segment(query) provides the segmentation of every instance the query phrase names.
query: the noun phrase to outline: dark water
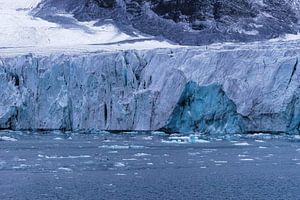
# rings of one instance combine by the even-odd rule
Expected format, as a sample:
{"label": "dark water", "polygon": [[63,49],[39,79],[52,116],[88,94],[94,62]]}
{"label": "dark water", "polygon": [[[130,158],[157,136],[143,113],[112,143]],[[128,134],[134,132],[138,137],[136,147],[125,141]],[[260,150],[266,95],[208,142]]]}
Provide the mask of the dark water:
{"label": "dark water", "polygon": [[187,137],[175,137],[171,138],[161,133],[137,133],[115,134],[103,133],[85,134],[75,133],[63,134],[59,132],[43,133],[6,132],[2,131],[0,135],[0,200],[13,199],[27,200],[40,199],[60,199],[64,200],[91,199],[190,199],[300,199],[300,144],[298,137],[276,136],[272,137],[268,135],[221,137],[210,139],[195,136]]}

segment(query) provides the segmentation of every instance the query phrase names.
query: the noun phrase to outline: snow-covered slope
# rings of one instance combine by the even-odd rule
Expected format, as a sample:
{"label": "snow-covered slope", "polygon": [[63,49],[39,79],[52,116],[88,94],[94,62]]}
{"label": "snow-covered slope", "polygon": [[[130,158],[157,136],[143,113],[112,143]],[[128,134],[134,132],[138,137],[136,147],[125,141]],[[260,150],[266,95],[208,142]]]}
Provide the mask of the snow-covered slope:
{"label": "snow-covered slope", "polygon": [[[126,41],[130,42],[135,41],[137,48],[175,47],[165,40],[168,39],[172,40],[178,43],[195,45],[226,41],[238,41],[259,40],[282,36],[286,33],[297,33],[299,26],[297,26],[297,14],[299,12],[299,2],[295,0],[275,2],[268,0],[266,4],[260,4],[256,1],[243,0],[235,6],[227,0],[223,2],[229,2],[227,6],[219,11],[221,18],[214,22],[210,19],[212,10],[212,6],[216,6],[214,2],[194,3],[188,6],[184,3],[176,4],[168,3],[158,3],[154,0],[144,1],[139,2],[135,0],[129,1],[108,1],[104,0],[98,1],[93,0],[89,1],[85,0],[81,1],[73,0],[16,0],[12,1],[0,0],[0,48],[9,47],[59,47],[76,46],[92,44],[110,44],[119,42],[126,48],[122,42]],[[207,15],[202,21],[192,22],[202,26],[203,24],[203,29],[199,30],[188,28],[192,24],[180,22],[176,23],[164,18],[174,12],[175,8],[182,11],[190,10],[190,15],[182,16],[188,17],[192,20],[203,15]],[[241,10],[251,7],[253,14],[258,15],[254,18],[249,18],[249,14],[247,10]],[[140,13],[138,16],[134,15],[134,9],[138,9]],[[236,16],[232,16],[230,9],[237,11]],[[159,41],[153,36],[161,36]],[[170,8],[165,6],[170,4]],[[249,23],[252,19],[253,23]],[[207,23],[204,27],[203,23]]]}
{"label": "snow-covered slope", "polygon": [[54,16],[59,12],[72,13],[77,20],[84,21],[97,20],[99,25],[106,23],[108,19],[118,26],[121,30],[134,35],[135,32],[143,33],[164,38],[179,44],[190,45],[198,45],[209,44],[217,42],[242,42],[257,41],[271,39],[288,34],[295,34],[300,31],[299,0],[197,0],[181,0],[179,1],[171,0],[166,1],[156,0],[53,0],[43,0],[43,3],[35,11],[35,15],[47,20],[56,22],[61,20]]}
{"label": "snow-covered slope", "polygon": [[[116,27],[113,25],[108,23],[101,26],[94,26],[95,21],[83,22],[77,21],[71,14],[65,13],[57,13],[57,17],[65,20],[68,24],[62,24],[50,22],[37,17],[32,17],[32,11],[40,2],[40,0],[0,0],[0,47],[47,47],[51,46],[58,47],[74,46],[88,44],[94,44],[113,43],[123,41],[138,39],[148,39],[141,36],[130,36],[122,32]],[[154,46],[160,46],[164,47],[168,46],[168,43],[164,42],[153,41]],[[147,46],[146,42],[145,46]]]}

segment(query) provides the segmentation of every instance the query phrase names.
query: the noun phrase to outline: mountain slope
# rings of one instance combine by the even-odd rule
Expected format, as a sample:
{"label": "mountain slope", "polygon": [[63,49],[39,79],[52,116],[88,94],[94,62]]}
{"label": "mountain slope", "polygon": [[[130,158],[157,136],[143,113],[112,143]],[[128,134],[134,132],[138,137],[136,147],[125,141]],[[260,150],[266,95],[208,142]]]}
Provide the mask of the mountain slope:
{"label": "mountain slope", "polygon": [[52,16],[53,20],[46,20],[36,16],[33,16],[33,10],[40,5],[41,0],[13,0],[15,1],[0,0],[0,48],[27,48],[40,47],[46,49],[45,47],[70,47],[79,48],[80,45],[109,44],[138,41],[140,46],[145,47],[149,46],[156,47],[171,47],[167,42],[152,41],[151,38],[146,38],[136,34],[132,36],[121,31],[112,23],[108,23],[96,26],[95,25],[96,21],[78,21],[71,13],[59,12]]}
{"label": "mountain slope", "polygon": [[178,0],[174,1],[152,0],[85,0],[81,1],[71,0],[44,0],[42,4],[36,10],[35,15],[51,21],[57,21],[56,13],[69,13],[74,15],[74,17],[80,21],[98,20],[98,26],[108,22],[116,24],[120,29],[128,34],[133,35],[138,32],[167,39],[180,44],[197,45],[206,44],[215,42],[234,41],[249,41],[262,40],[274,38],[288,34],[296,34],[299,30],[299,4],[298,0]]}

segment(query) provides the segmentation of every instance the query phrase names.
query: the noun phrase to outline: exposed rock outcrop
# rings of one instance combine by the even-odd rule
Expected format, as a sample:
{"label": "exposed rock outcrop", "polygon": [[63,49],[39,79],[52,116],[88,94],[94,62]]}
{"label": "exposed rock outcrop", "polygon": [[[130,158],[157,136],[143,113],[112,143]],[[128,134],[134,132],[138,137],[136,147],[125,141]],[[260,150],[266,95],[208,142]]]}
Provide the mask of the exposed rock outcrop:
{"label": "exposed rock outcrop", "polygon": [[176,0],[171,1],[155,0],[83,0],[79,1],[75,0],[45,0],[34,12],[36,16],[58,23],[62,23],[61,15],[56,15],[63,13],[72,14],[77,19],[81,21],[86,21],[97,20],[99,25],[106,23],[113,23],[122,31],[132,35],[137,33],[157,36],[158,38],[167,39],[176,43],[188,45],[197,45],[208,44],[216,42],[233,41],[242,41],[242,42],[263,40],[278,37],[287,34],[295,34],[300,31],[299,20],[299,2],[295,0],[193,0]]}

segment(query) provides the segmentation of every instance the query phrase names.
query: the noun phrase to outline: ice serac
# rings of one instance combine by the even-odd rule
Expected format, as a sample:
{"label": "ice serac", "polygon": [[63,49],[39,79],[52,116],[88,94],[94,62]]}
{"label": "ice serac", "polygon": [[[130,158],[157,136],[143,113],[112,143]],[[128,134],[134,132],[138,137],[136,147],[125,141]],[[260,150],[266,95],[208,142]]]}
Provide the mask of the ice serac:
{"label": "ice serac", "polygon": [[228,98],[222,89],[222,87],[218,85],[200,86],[194,82],[189,82],[186,86],[179,101],[177,106],[173,112],[164,130],[168,132],[174,132],[172,131],[183,132],[203,132],[201,133],[209,132],[217,134],[221,133],[232,134],[240,133],[244,131],[243,122],[243,117],[237,113],[235,104]]}
{"label": "ice serac", "polygon": [[2,54],[0,61],[0,129],[35,129],[88,130],[92,129],[111,130],[156,130],[160,129],[177,132],[190,132],[194,131],[220,133],[265,132],[285,132],[299,134],[300,116],[300,71],[299,64],[300,54],[299,41],[238,45],[229,45],[174,49],[132,50],[105,52],[83,53],[30,54],[24,55]]}

